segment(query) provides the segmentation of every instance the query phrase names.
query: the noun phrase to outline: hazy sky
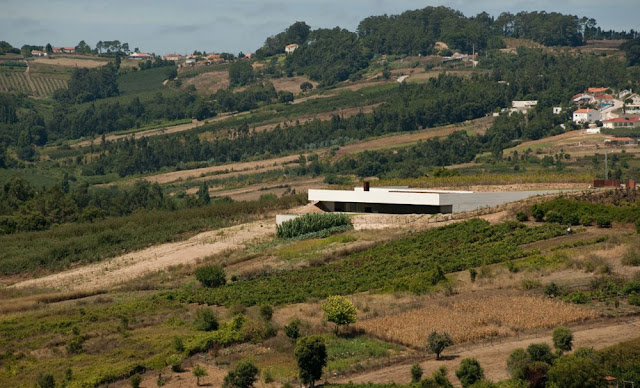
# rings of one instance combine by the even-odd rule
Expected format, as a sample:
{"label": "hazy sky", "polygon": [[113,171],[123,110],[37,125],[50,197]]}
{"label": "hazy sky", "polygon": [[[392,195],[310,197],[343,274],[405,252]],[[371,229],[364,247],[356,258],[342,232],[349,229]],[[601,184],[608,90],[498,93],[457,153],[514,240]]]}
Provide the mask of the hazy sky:
{"label": "hazy sky", "polygon": [[423,0],[184,0],[0,0],[0,40],[5,40],[17,47],[27,44],[42,45],[50,43],[54,46],[76,45],[82,39],[93,47],[100,40],[118,40],[129,43],[130,48],[160,54],[173,53],[190,53],[197,49],[209,52],[252,52],[261,46],[267,36],[280,32],[295,21],[305,21],[313,28],[339,26],[354,31],[360,20],[370,15],[395,14],[407,10],[442,5],[456,9],[469,16],[485,11],[495,16],[504,11],[512,12],[542,10],[595,18],[603,29],[640,30],[639,0],[443,0],[439,1]]}

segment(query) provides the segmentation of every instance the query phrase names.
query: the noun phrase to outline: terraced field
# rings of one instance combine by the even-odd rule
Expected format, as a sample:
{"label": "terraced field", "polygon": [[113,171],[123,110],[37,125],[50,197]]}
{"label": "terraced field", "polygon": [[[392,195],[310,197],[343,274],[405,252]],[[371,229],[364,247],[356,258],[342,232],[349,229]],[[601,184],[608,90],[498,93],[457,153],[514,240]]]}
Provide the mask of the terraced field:
{"label": "terraced field", "polygon": [[[67,87],[67,80],[60,75],[54,76],[48,74],[32,73],[28,76],[23,72],[8,71],[4,72],[0,72],[0,91],[7,92],[20,92],[28,94],[32,94],[40,97],[45,96],[51,96],[56,89],[65,88]],[[30,77],[36,92],[32,88],[29,82],[28,77]]]}

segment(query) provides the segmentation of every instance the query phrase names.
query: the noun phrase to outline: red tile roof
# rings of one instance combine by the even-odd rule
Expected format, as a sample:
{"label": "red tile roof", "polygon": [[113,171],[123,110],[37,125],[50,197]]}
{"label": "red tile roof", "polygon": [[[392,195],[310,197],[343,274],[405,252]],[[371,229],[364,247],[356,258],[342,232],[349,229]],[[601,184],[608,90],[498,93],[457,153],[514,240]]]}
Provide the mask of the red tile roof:
{"label": "red tile roof", "polygon": [[634,141],[634,139],[629,137],[618,137],[614,138],[608,139],[610,141],[621,142],[630,141]]}
{"label": "red tile roof", "polygon": [[612,118],[614,119],[605,120],[605,122],[640,122],[640,117],[627,117],[625,118]]}
{"label": "red tile roof", "polygon": [[287,48],[296,47],[300,46],[297,44],[290,44],[285,47]]}
{"label": "red tile roof", "polygon": [[75,50],[75,47],[64,47],[64,50]]}
{"label": "red tile roof", "polygon": [[588,93],[589,92],[595,93],[604,92],[610,88],[603,87],[605,88],[599,88],[592,87],[587,89]]}
{"label": "red tile roof", "polygon": [[593,109],[588,108],[586,109],[579,109],[573,112],[576,113],[587,113],[595,110]]}

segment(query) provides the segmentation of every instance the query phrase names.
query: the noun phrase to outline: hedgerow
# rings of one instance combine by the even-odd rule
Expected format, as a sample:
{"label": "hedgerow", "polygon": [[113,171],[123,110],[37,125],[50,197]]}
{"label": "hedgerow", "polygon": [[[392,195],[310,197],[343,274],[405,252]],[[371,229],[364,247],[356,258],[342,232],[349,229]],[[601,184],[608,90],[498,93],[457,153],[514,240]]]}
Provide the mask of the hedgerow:
{"label": "hedgerow", "polygon": [[284,222],[277,226],[277,237],[282,238],[292,238],[333,228],[351,225],[349,217],[345,214],[337,213],[310,213]]}

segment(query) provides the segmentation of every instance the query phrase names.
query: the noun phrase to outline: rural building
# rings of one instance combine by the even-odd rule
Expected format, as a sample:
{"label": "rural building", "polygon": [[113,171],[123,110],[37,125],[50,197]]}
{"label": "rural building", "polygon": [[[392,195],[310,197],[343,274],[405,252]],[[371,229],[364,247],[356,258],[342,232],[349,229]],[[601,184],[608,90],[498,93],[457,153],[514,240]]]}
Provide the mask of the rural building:
{"label": "rural building", "polygon": [[561,107],[553,107],[553,114],[560,114],[563,110],[563,108]]}
{"label": "rural building", "polygon": [[603,122],[603,128],[640,128],[640,117],[635,117],[629,116],[631,117],[622,117],[610,119]]}
{"label": "rural building", "polygon": [[52,52],[55,53],[62,53],[63,51],[63,47],[59,47],[55,46],[57,47],[52,47]]}
{"label": "rural building", "polygon": [[178,54],[168,54],[163,57],[164,60],[177,61],[184,59],[184,57]]}
{"label": "rural building", "polygon": [[207,61],[214,63],[216,63],[223,62],[223,59],[222,59],[220,54],[211,54],[206,56]]}
{"label": "rural building", "polygon": [[573,122],[576,123],[586,123],[584,122],[592,123],[596,121],[601,119],[600,113],[598,110],[587,108],[583,109],[579,109],[573,112]]}
{"label": "rural building", "polygon": [[327,190],[309,189],[308,194],[309,201],[316,202],[316,206],[325,211],[330,212],[383,213],[394,214],[444,214],[475,210],[494,206],[527,198],[538,195],[553,193],[558,191],[532,191],[477,193],[469,191],[451,191],[420,189],[410,189],[406,186],[394,187],[370,187],[366,181],[364,186],[356,188],[352,191],[346,190]]}
{"label": "rural building", "polygon": [[290,54],[294,52],[299,46],[298,44],[290,44],[285,47],[285,52],[286,54]]}
{"label": "rural building", "polygon": [[47,53],[39,50],[32,50],[31,53],[32,56],[36,56],[39,57],[43,56],[47,56]]}
{"label": "rural building", "polygon": [[536,100],[532,100],[530,101],[512,101],[512,110],[510,111],[526,112],[531,108],[537,105],[538,101]]}
{"label": "rural building", "polygon": [[589,93],[604,93],[608,90],[610,90],[610,88],[606,87],[591,87],[587,89],[588,94]]}
{"label": "rural building", "polygon": [[150,54],[146,53],[134,53],[129,56],[130,59],[139,60],[144,60],[151,59],[152,57]]}
{"label": "rural building", "polygon": [[614,100],[612,95],[610,94],[595,94],[594,97],[595,102],[601,106],[602,107],[611,106],[614,104]]}
{"label": "rural building", "polygon": [[585,93],[581,93],[577,94],[572,97],[572,101],[577,104],[580,105],[593,103],[595,101],[593,95]]}
{"label": "rural building", "polygon": [[62,48],[64,53],[75,53],[75,47],[64,47]]}

